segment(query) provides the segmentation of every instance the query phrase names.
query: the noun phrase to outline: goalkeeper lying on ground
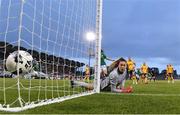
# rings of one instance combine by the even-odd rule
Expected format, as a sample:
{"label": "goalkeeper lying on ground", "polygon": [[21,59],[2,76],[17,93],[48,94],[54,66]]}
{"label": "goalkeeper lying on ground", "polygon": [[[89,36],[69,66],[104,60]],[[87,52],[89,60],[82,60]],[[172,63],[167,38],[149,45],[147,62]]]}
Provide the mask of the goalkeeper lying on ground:
{"label": "goalkeeper lying on ground", "polygon": [[[100,82],[101,90],[105,90],[106,91],[108,90],[112,92],[119,93],[131,93],[132,91],[132,87],[130,87],[124,88],[126,75],[127,73],[127,63],[125,59],[123,58],[119,58],[121,59],[117,60],[117,63],[113,70],[111,71],[108,77],[102,78],[101,79],[101,84]],[[93,85],[93,84],[83,82],[79,81],[71,80],[71,86],[72,88],[76,86],[79,86],[87,88],[91,90],[94,88]]]}

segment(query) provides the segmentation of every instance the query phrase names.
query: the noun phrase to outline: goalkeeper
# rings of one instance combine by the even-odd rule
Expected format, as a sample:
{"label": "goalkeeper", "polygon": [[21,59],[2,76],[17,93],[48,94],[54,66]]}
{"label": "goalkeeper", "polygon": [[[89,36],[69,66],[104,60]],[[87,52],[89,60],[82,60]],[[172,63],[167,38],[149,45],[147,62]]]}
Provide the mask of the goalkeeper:
{"label": "goalkeeper", "polygon": [[[110,92],[121,93],[131,93],[132,91],[132,87],[126,87],[128,88],[123,87],[125,86],[125,80],[127,73],[127,63],[125,59],[124,58],[120,58],[117,62],[116,66],[115,67],[109,75],[109,76],[102,79],[101,80],[100,84],[101,90],[112,91]],[[93,85],[94,84],[84,83],[86,82],[75,81],[71,80],[71,86],[72,88],[76,86],[79,86],[84,87],[91,90],[94,88]]]}

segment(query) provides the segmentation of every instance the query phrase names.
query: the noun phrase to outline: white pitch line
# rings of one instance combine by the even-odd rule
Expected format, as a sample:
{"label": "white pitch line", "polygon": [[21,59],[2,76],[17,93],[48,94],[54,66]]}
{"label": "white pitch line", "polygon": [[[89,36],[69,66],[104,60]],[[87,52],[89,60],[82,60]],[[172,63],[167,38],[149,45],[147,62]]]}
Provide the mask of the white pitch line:
{"label": "white pitch line", "polygon": [[110,93],[106,92],[108,93],[104,92],[99,93],[101,94],[105,94],[114,95],[126,95],[139,96],[180,96],[180,94],[152,94],[138,93]]}

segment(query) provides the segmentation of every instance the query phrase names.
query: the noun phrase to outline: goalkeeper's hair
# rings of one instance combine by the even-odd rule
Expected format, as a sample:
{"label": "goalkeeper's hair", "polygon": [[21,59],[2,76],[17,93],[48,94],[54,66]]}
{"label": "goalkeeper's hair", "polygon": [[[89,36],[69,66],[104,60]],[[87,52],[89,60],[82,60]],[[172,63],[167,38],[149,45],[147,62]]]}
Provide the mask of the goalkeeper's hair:
{"label": "goalkeeper's hair", "polygon": [[[119,59],[115,61],[115,63],[112,67],[111,69],[108,69],[108,73],[109,73],[115,68],[117,68],[120,62],[126,62],[127,64],[127,61],[122,57],[120,58]],[[114,62],[113,61],[113,63],[114,63]]]}
{"label": "goalkeeper's hair", "polygon": [[119,63],[122,62],[126,62],[127,64],[127,61],[122,57],[118,59],[116,64],[115,67],[115,68],[118,67]]}
{"label": "goalkeeper's hair", "polygon": [[122,62],[120,61],[128,62],[122,57],[117,61],[120,62]]}

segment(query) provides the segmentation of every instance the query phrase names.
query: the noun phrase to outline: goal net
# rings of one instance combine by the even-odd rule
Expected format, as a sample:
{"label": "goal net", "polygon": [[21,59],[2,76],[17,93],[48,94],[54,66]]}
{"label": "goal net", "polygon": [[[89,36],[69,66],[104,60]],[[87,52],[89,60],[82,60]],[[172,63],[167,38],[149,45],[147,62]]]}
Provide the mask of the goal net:
{"label": "goal net", "polygon": [[[14,112],[49,104],[66,100],[99,92],[99,81],[100,49],[101,45],[100,41],[101,27],[101,14],[102,0],[0,0],[0,110]],[[93,89],[89,89],[81,87],[73,87],[71,80],[83,81],[87,83],[93,84],[94,88]]]}

